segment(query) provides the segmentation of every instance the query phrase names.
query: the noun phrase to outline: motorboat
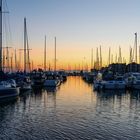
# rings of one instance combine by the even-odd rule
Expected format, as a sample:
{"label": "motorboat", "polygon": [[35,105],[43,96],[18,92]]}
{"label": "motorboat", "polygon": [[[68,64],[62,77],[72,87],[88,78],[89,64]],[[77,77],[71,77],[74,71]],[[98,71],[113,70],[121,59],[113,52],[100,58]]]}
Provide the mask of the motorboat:
{"label": "motorboat", "polygon": [[19,90],[20,88],[16,86],[16,84],[15,80],[11,79],[10,80],[0,81],[0,99],[12,97],[18,96],[19,94]]}

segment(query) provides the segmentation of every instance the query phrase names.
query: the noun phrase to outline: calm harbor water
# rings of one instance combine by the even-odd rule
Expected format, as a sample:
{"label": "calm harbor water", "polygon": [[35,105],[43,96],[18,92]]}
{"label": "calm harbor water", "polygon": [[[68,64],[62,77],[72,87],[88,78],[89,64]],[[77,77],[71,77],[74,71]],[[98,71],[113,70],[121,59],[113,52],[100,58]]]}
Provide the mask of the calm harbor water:
{"label": "calm harbor water", "polygon": [[131,92],[119,91],[111,92],[113,91],[102,92],[98,93],[93,91],[93,87],[84,82],[80,77],[68,77],[68,80],[55,90],[51,89],[35,90],[32,92],[22,94],[18,99],[9,103],[4,103],[0,104],[0,140],[97,140],[107,140],[111,139],[116,140],[127,140],[140,139],[140,91],[135,91]]}

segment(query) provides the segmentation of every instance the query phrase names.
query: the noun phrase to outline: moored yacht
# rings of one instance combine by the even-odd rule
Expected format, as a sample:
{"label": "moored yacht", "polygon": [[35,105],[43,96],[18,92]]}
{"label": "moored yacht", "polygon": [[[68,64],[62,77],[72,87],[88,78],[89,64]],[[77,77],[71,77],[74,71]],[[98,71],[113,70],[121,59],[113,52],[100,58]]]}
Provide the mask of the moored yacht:
{"label": "moored yacht", "polygon": [[127,73],[126,80],[127,88],[130,89],[135,89],[139,90],[140,88],[140,73],[129,73],[128,75]]}
{"label": "moored yacht", "polygon": [[47,87],[55,87],[60,85],[60,79],[58,79],[58,77],[55,73],[50,71],[50,72],[45,73],[45,77],[44,86]]}
{"label": "moored yacht", "polygon": [[39,86],[43,86],[45,78],[45,76],[42,70],[38,70],[37,72],[37,70],[33,70],[31,74],[32,86],[34,87]]}
{"label": "moored yacht", "polygon": [[20,92],[25,92],[23,91],[31,90],[32,89],[31,85],[31,81],[29,76],[23,75],[19,75],[21,76],[18,76],[17,80],[17,84],[20,88]]}
{"label": "moored yacht", "polygon": [[16,83],[15,80],[11,79],[9,80],[4,80],[0,81],[0,99],[5,98],[14,97],[19,95],[19,87],[16,87]]}
{"label": "moored yacht", "polygon": [[[103,80],[102,78],[101,80],[101,75],[99,79],[98,77],[97,79],[94,83],[94,89],[97,90],[95,89],[99,90],[97,89],[112,90],[117,90],[115,89],[121,90],[126,88],[126,83],[123,77],[124,76],[115,76],[117,77],[112,76],[112,78],[109,78],[110,76],[107,78],[107,77]],[[99,77],[99,73],[98,76]]]}

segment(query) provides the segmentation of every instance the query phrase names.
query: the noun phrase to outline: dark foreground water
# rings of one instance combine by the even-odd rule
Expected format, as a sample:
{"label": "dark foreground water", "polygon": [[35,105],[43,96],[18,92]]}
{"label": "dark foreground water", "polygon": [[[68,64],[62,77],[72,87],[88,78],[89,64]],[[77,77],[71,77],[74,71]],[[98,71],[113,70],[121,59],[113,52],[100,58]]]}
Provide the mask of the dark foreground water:
{"label": "dark foreground water", "polygon": [[93,92],[92,85],[89,85],[83,81],[80,77],[69,77],[67,81],[63,84],[55,91],[49,89],[45,90],[36,90],[33,92],[24,94],[14,101],[9,103],[2,103],[0,106],[0,140],[97,140],[133,140],[140,139],[140,95],[138,91],[128,92],[118,91],[114,92],[114,93],[110,91],[102,93]]}

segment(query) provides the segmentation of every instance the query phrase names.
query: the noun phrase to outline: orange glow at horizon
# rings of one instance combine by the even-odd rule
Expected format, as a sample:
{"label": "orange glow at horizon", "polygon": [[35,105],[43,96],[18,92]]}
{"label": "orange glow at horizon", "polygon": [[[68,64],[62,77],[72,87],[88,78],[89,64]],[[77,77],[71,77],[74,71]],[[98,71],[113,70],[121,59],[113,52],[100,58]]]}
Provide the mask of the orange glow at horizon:
{"label": "orange glow at horizon", "polygon": [[[91,43],[79,44],[73,43],[58,43],[57,48],[57,70],[61,69],[70,70],[90,70],[91,68],[91,50],[93,48],[93,60],[96,61],[96,50],[97,46],[99,48],[100,45],[94,44],[96,45],[92,45]],[[33,45],[31,45],[35,47],[30,51],[30,59],[31,65],[31,67],[33,62],[33,69],[42,68],[43,70],[44,66],[44,46],[39,46],[39,43],[37,46]],[[51,70],[55,69],[54,68],[54,48],[53,43],[50,44],[48,44],[47,49],[47,69],[49,69],[49,65]],[[108,46],[106,47],[102,46],[102,59],[103,66],[106,66],[108,63],[109,52],[109,48]],[[127,64],[129,61],[129,47],[124,47],[123,45],[122,50],[122,56],[127,60]],[[118,55],[119,50],[119,46],[115,47],[111,47],[110,45],[111,50],[111,54],[113,54],[113,62],[115,62],[115,58],[116,54]],[[21,69],[23,69],[23,51],[21,54]],[[19,58],[19,56],[16,57]],[[90,49],[88,48],[92,48]]]}

